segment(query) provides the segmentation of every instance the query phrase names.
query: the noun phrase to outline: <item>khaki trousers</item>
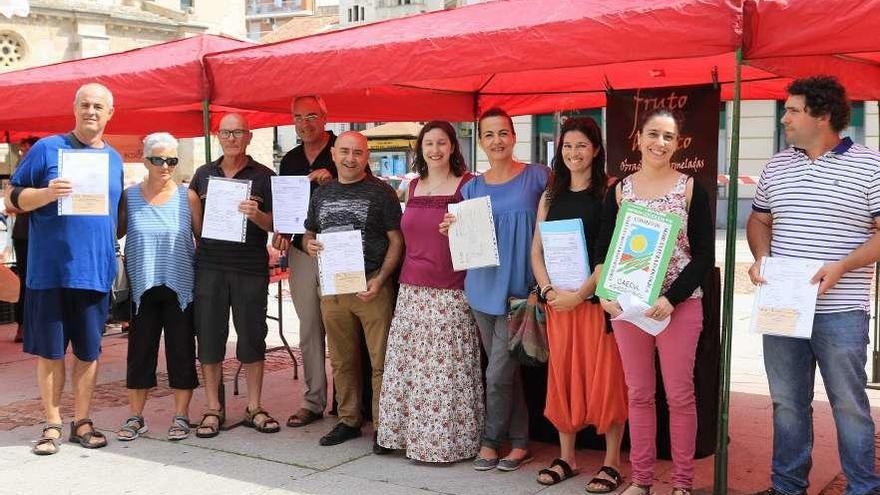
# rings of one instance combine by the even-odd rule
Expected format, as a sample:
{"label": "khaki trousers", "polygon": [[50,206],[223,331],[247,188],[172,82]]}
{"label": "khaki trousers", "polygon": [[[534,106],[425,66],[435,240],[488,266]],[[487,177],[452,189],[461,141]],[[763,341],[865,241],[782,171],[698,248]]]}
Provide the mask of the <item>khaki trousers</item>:
{"label": "khaki trousers", "polygon": [[315,413],[323,413],[327,404],[327,380],[325,368],[326,351],[325,342],[325,335],[320,306],[317,259],[291,246],[288,253],[288,258],[291,270],[289,281],[293,303],[299,322],[300,348],[302,355],[302,360],[304,379],[303,407]]}
{"label": "khaki trousers", "polygon": [[391,281],[386,281],[375,298],[365,303],[354,294],[321,297],[321,313],[326,332],[334,381],[334,387],[338,405],[338,416],[340,421],[351,427],[360,427],[363,421],[361,410],[363,384],[360,341],[360,332],[363,331],[371,364],[372,402],[372,411],[374,427],[378,428],[379,408],[379,400],[384,370],[386,345],[393,312],[394,295]]}

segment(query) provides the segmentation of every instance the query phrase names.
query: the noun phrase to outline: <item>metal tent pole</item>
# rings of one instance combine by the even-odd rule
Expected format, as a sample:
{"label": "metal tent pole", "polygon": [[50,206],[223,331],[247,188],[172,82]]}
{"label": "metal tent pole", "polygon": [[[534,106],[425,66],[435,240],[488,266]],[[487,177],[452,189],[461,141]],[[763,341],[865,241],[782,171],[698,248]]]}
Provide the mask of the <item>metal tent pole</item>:
{"label": "metal tent pole", "polygon": [[204,133],[205,155],[205,163],[211,163],[212,159],[211,154],[211,131],[210,108],[210,100],[206,99],[203,102],[203,127]]}
{"label": "metal tent pole", "polygon": [[732,347],[733,299],[735,272],[738,186],[738,168],[740,137],[740,115],[742,48],[736,50],[736,59],[732,116],[729,176],[727,214],[723,296],[722,305],[720,379],[719,404],[719,421],[717,431],[713,494],[724,495],[728,492],[728,440],[731,351]]}

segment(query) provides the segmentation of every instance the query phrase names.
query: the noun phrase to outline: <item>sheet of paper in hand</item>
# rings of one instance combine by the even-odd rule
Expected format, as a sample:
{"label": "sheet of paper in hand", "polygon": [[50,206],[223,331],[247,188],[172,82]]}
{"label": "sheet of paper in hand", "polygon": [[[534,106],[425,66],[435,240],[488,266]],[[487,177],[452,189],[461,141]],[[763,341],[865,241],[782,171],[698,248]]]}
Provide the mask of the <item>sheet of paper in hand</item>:
{"label": "sheet of paper in hand", "polygon": [[610,247],[607,254],[596,292],[602,299],[615,300],[622,294],[630,294],[651,305],[655,303],[661,288],[682,222],[681,216],[670,213],[658,212],[643,206],[628,202],[623,202],[618,213]]}
{"label": "sheet of paper in hand", "polygon": [[105,152],[89,150],[75,150],[65,149],[59,151],[58,177],[68,179],[71,183],[73,190],[71,195],[58,199],[58,215],[95,215],[104,216],[109,215],[109,170],[110,164],[109,153]]}
{"label": "sheet of paper in hand", "polygon": [[307,176],[272,176],[271,180],[273,211],[273,224],[275,232],[289,234],[300,234],[305,232],[304,222],[307,215],[310,197],[310,183]]}
{"label": "sheet of paper in hand", "polygon": [[250,197],[251,181],[211,176],[208,182],[202,230],[202,238],[221,240],[240,243],[244,243],[246,239],[247,218],[239,209],[239,204]]}
{"label": "sheet of paper in hand", "polygon": [[545,267],[553,287],[568,291],[577,291],[589,277],[591,272],[584,231],[583,223],[580,218],[571,219],[540,222],[539,227],[543,249],[543,255]]}
{"label": "sheet of paper in hand", "polygon": [[319,282],[322,296],[346,294],[362,292],[367,290],[364,261],[364,256],[362,235],[360,230],[348,230],[350,231],[318,233],[316,238],[324,246],[318,254]]}
{"label": "sheet of paper in hand", "polygon": [[795,258],[763,257],[761,264],[761,276],[767,281],[758,286],[755,294],[750,328],[753,333],[793,337],[809,339],[811,335],[818,291],[818,285],[809,282],[824,263],[820,261]]}
{"label": "sheet of paper in hand", "polygon": [[451,225],[448,234],[453,267],[455,271],[500,265],[490,196],[485,196],[448,205],[448,211],[456,216],[455,222]]}

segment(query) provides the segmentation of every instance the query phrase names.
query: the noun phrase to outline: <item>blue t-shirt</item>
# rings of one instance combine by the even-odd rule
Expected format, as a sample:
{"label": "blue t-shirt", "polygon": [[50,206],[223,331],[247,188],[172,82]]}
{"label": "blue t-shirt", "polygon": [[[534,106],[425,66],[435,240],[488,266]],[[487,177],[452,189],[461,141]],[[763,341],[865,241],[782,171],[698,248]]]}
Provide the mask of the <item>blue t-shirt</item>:
{"label": "blue t-shirt", "polygon": [[[31,289],[73,288],[109,292],[116,274],[115,239],[118,208],[123,182],[123,171],[122,158],[116,150],[106,144],[102,149],[84,148],[96,153],[110,153],[109,186],[109,216],[59,216],[57,202],[52,202],[30,213],[30,229],[29,233],[27,287]],[[38,140],[26,155],[16,170],[11,181],[14,186],[34,188],[46,188],[50,180],[58,177],[59,150],[75,149],[64,135],[55,135]]]}
{"label": "blue t-shirt", "polygon": [[487,184],[481,175],[463,185],[461,192],[464,199],[471,199],[488,195],[491,200],[500,265],[496,267],[487,267],[468,270],[465,279],[465,292],[469,303],[475,310],[492,315],[503,315],[507,313],[509,297],[526,297],[530,285],[534,283],[530,260],[532,237],[535,229],[538,201],[548,182],[549,168],[539,164],[528,164],[521,173],[503,184]]}

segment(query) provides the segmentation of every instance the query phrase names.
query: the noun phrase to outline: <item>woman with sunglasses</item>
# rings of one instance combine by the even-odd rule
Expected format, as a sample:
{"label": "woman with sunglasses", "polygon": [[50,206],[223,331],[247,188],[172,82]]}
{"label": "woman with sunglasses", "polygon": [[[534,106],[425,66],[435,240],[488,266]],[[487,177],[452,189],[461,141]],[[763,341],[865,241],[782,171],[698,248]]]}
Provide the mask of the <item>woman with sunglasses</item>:
{"label": "woman with sunglasses", "polygon": [[127,381],[131,416],[123,424],[117,435],[120,440],[131,441],[148,430],[143,414],[148,390],[156,385],[156,374],[160,337],[164,328],[165,352],[169,384],[174,391],[174,413],[168,433],[169,440],[182,440],[190,433],[188,410],[193,391],[198,385],[195,363],[195,339],[192,310],[194,278],[194,226],[198,225],[190,205],[199,199],[184,186],[178,185],[172,178],[178,159],[178,141],[169,133],[153,133],[144,139],[144,160],[148,173],[143,182],[125,190],[120,206],[118,236],[126,235],[125,250],[125,266],[129,278],[134,315],[129,335],[127,359]]}

